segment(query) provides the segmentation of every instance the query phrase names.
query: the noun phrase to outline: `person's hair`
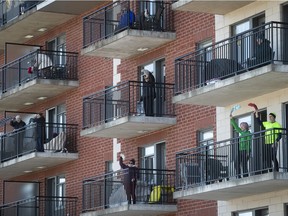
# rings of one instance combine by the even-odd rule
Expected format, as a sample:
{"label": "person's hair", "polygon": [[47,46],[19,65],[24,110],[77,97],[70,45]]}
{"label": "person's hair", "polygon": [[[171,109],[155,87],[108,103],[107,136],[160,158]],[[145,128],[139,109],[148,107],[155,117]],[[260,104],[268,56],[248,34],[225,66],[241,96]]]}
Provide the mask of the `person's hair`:
{"label": "person's hair", "polygon": [[134,165],[135,165],[135,159],[133,158],[129,161]]}
{"label": "person's hair", "polygon": [[249,126],[247,122],[241,122],[240,125],[243,125],[246,130],[250,129],[249,128]]}

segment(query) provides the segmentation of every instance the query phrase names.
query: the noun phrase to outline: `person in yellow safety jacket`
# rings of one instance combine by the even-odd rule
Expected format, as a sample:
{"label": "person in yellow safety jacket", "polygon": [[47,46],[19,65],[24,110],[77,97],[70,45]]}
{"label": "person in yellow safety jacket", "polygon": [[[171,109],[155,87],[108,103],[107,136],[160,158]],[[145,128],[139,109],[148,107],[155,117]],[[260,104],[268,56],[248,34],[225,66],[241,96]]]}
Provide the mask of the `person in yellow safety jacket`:
{"label": "person in yellow safety jacket", "polygon": [[250,157],[251,143],[252,136],[250,131],[249,130],[249,126],[247,122],[241,122],[239,127],[235,121],[231,113],[230,118],[230,122],[234,129],[240,134],[239,139],[239,145],[237,149],[237,153],[235,154],[235,158],[234,165],[236,172],[236,176],[237,178],[241,178],[241,168],[242,166],[242,171],[243,177],[248,177],[248,172],[247,163]]}
{"label": "person in yellow safety jacket", "polygon": [[274,113],[269,113],[268,118],[269,116],[269,121],[264,122],[260,120],[258,112],[256,109],[255,113],[256,119],[258,123],[264,127],[266,131],[265,134],[265,144],[263,147],[263,169],[269,169],[269,171],[272,171],[272,160],[274,164],[274,169],[275,171],[279,171],[279,164],[277,158],[277,153],[278,143],[280,140],[282,136],[281,131],[281,125],[275,120],[276,118],[276,114]]}

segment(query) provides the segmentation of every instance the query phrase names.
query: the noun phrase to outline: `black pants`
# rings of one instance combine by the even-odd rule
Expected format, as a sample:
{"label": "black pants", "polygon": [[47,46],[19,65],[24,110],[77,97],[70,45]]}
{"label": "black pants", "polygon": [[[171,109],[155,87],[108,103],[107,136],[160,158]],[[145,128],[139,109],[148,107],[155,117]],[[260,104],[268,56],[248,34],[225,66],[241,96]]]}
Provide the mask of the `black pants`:
{"label": "black pants", "polygon": [[147,96],[149,97],[144,97],[143,100],[145,115],[148,116],[154,116],[154,97],[151,97]]}
{"label": "black pants", "polygon": [[247,177],[248,176],[248,172],[247,163],[248,163],[247,152],[246,150],[242,150],[237,153],[239,154],[236,154],[235,166],[236,172],[237,177],[241,177],[241,168],[242,166],[242,171],[243,177]]}
{"label": "black pants", "polygon": [[133,181],[133,182],[129,180],[128,182],[128,180],[124,182],[124,188],[126,192],[128,204],[131,204],[131,197],[133,200],[133,204],[136,204],[136,197],[135,193],[136,185],[136,181]]}
{"label": "black pants", "polygon": [[274,170],[278,172],[279,170],[279,164],[277,158],[277,146],[273,144],[264,144],[263,147],[263,169],[270,169],[268,170],[272,171],[272,160],[274,164]]}

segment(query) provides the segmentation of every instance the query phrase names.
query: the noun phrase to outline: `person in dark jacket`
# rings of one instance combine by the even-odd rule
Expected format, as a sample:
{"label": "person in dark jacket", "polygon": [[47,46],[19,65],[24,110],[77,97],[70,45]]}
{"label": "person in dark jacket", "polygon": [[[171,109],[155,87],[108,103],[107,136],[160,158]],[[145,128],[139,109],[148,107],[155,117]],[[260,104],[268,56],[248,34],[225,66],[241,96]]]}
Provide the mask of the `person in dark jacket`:
{"label": "person in dark jacket", "polygon": [[36,150],[39,152],[44,152],[44,147],[45,137],[45,118],[42,113],[37,113],[35,117],[30,119],[30,123],[32,122],[36,123]]}
{"label": "person in dark jacket", "polygon": [[143,87],[143,91],[141,99],[143,102],[145,114],[147,116],[154,116],[154,99],[156,98],[155,85],[155,79],[152,73],[149,71],[145,69],[143,71],[142,69],[143,75],[143,80],[144,78]]}
{"label": "person in dark jacket", "polygon": [[18,154],[21,154],[23,151],[23,145],[25,130],[26,123],[21,119],[20,115],[17,115],[15,118],[10,121],[10,127],[11,125],[14,129],[13,132],[15,135],[15,143],[14,141],[16,152],[14,153]]}
{"label": "person in dark jacket", "polygon": [[136,197],[135,192],[138,175],[138,169],[135,164],[135,159],[131,159],[127,165],[123,163],[123,159],[122,156],[120,156],[119,161],[120,167],[123,169],[125,169],[124,174],[124,180],[123,185],[124,183],[124,188],[126,192],[128,204],[131,204],[131,197],[133,201],[133,204],[136,204]]}
{"label": "person in dark jacket", "polygon": [[272,49],[270,45],[270,41],[266,39],[264,34],[260,34],[256,35],[256,37],[255,56],[248,60],[248,66],[252,66],[257,65],[264,64],[272,60]]}

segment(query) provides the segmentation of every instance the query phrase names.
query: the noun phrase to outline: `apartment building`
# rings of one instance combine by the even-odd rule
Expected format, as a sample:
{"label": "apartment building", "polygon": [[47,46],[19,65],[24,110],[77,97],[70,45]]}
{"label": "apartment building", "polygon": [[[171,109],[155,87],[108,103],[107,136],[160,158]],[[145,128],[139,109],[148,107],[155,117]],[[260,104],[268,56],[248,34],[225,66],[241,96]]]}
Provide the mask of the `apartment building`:
{"label": "apartment building", "polygon": [[[215,15],[215,41],[204,50],[200,56],[193,52],[184,59],[180,59],[177,63],[179,80],[175,82],[176,95],[172,101],[180,104],[203,105],[216,106],[216,142],[199,149],[196,148],[178,153],[177,159],[179,166],[194,164],[188,183],[189,187],[182,191],[174,192],[174,198],[196,200],[201,199],[218,201],[218,216],[240,216],[265,215],[276,216],[287,215],[287,205],[288,201],[287,192],[287,135],[286,131],[287,123],[287,27],[287,1],[216,1],[212,2],[200,1],[179,1],[174,4],[174,9],[195,12],[207,12]],[[239,159],[241,152],[241,142],[238,138],[239,134],[234,131],[230,124],[230,116],[231,110],[236,104],[238,108],[232,114],[237,123],[247,122],[251,130],[251,134],[246,159]],[[282,134],[281,139],[270,143],[273,150],[269,152],[265,151],[269,137],[269,130],[260,125],[254,114],[255,109],[250,104],[256,104],[259,111],[259,118],[263,121],[269,121],[269,113],[275,113],[277,122],[281,124],[279,131],[272,130],[271,134]],[[199,78],[188,83],[183,83],[181,78],[191,74],[193,69],[192,77]],[[198,62],[198,66],[190,62],[188,69],[180,67],[188,63],[192,60]],[[267,48],[258,53],[260,43],[265,43]],[[208,63],[197,61],[206,57],[210,58]],[[205,75],[198,73],[198,68],[203,68]],[[276,165],[279,161],[279,171]]]}
{"label": "apartment building", "polygon": [[[201,64],[210,60],[211,55],[206,53],[206,49],[215,43],[215,27],[213,14],[178,10],[176,1],[19,1],[1,0],[0,34],[1,88],[0,101],[1,117],[0,196],[1,203],[0,214],[5,216],[32,215],[68,216],[75,215],[168,215],[217,216],[217,200],[205,197],[195,200],[177,195],[191,189],[190,177],[196,167],[185,159],[187,149],[206,146],[213,142],[216,132],[216,104],[181,104],[177,98],[186,93],[187,87],[194,78],[195,70],[204,75],[205,71]],[[120,153],[125,155],[124,164],[128,163],[131,158],[135,158],[138,169],[135,204],[128,204],[124,182],[127,170],[120,169],[119,162]],[[152,86],[154,98],[144,99],[148,88],[143,79],[143,69],[150,71],[156,80]],[[190,64],[178,64],[179,61],[189,58],[191,52],[197,53],[198,57],[190,62],[196,66],[190,70],[190,77],[180,77],[179,70],[189,69]],[[9,124],[18,114],[26,124],[25,129],[15,130]],[[45,118],[45,123],[39,121],[40,112]],[[146,108],[146,103],[150,103],[150,112],[148,116]],[[178,163],[179,154],[184,158],[184,162]],[[192,177],[199,179],[199,175]]]}

